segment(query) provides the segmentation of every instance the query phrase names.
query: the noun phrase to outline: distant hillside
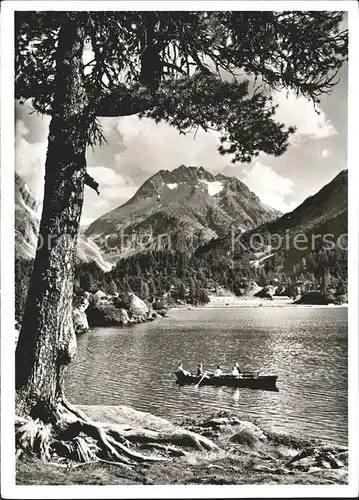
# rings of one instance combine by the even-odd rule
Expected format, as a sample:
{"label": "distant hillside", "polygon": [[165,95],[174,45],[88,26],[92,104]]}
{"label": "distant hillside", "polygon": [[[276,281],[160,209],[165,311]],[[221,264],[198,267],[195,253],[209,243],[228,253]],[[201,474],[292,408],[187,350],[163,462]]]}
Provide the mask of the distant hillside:
{"label": "distant hillside", "polygon": [[112,261],[145,250],[172,249],[193,250],[213,239],[224,236],[232,225],[246,229],[251,229],[278,217],[280,213],[262,203],[258,197],[248,189],[248,187],[236,178],[222,175],[214,175],[201,167],[187,167],[182,165],[173,171],[161,170],[145,182],[128,202],[97,219],[86,230],[85,234],[96,242],[106,257]]}
{"label": "distant hillside", "polygon": [[[149,290],[150,296],[158,298],[164,293],[176,301],[194,303],[207,291],[210,297],[218,295],[218,288],[222,287],[238,296],[255,296],[263,286],[263,298],[270,300],[273,294],[287,296],[294,298],[315,292],[317,303],[345,303],[347,299],[347,282],[348,278],[346,238],[347,228],[347,193],[348,173],[345,169],[329,183],[291,212],[242,234],[240,240],[236,239],[240,232],[230,232],[223,238],[214,240],[190,254],[179,249],[171,252],[161,251],[152,252],[146,255],[140,254],[119,261],[110,273],[112,280],[121,290],[131,289],[141,294],[141,290]],[[268,243],[275,233],[283,239],[280,249]],[[263,242],[262,248],[252,248],[250,239],[257,234]],[[295,248],[294,239],[297,235],[301,235],[300,241],[307,239],[307,248]],[[215,299],[227,303],[234,299]],[[337,240],[343,235],[342,241]]]}
{"label": "distant hillside", "polygon": [[[15,255],[17,259],[34,259],[37,245],[39,224],[41,214],[39,213],[40,203],[28,188],[24,180],[15,172]],[[99,249],[95,243],[91,241],[84,235],[80,233],[78,241],[77,258],[79,263],[87,263],[94,262],[103,270],[108,272],[111,268],[111,264],[104,259]]]}
{"label": "distant hillside", "polygon": [[[198,250],[197,254],[201,256],[212,254],[222,255],[235,263],[247,259],[250,264],[255,266],[267,264],[269,260],[279,254],[283,256],[284,261],[283,265],[287,270],[298,260],[326,247],[328,243],[333,242],[332,248],[337,248],[338,238],[347,232],[348,190],[348,170],[343,170],[330,182],[313,195],[309,197],[293,211],[283,215],[275,220],[261,225],[254,229],[243,233],[235,231],[223,238],[209,243]],[[278,235],[281,239],[281,245],[278,249],[278,237],[273,235]],[[303,249],[306,241],[308,242],[306,251]],[[299,244],[295,245],[296,236],[297,241],[301,240]]]}
{"label": "distant hillside", "polygon": [[348,205],[348,170],[343,170],[331,181],[322,188],[315,194],[309,197],[293,211],[284,215],[273,222],[266,225],[267,229],[272,232],[276,231],[280,232],[287,229],[293,234],[299,230],[306,234],[314,228],[327,227],[329,222],[336,235],[341,234],[344,230],[347,231],[347,225],[336,224],[335,219],[347,213]]}
{"label": "distant hillside", "polygon": [[[110,272],[104,272],[93,260],[89,262],[79,261],[75,271],[75,289],[90,290],[98,288],[107,292],[125,294],[131,291],[148,302],[166,302],[170,305],[205,304],[212,297],[213,302],[228,304],[236,302],[231,292],[237,296],[251,297],[261,291],[263,298],[270,300],[272,294],[294,297],[310,296],[325,303],[345,303],[347,299],[347,249],[337,244],[328,248],[323,238],[316,239],[314,248],[300,250],[293,248],[294,235],[303,234],[310,240],[312,235],[332,234],[334,242],[341,235],[347,233],[347,171],[343,171],[329,183],[291,212],[245,233],[241,237],[240,242],[248,245],[245,251],[239,243],[230,232],[223,238],[217,239],[191,253],[180,247],[170,250],[163,249],[138,253],[119,260]],[[257,234],[265,238],[275,233],[289,238],[289,248],[282,247],[278,249],[268,245],[259,250],[252,250],[249,245],[250,236]],[[16,270],[17,282],[22,283],[16,302],[19,317],[24,303],[23,286],[31,271],[27,261],[17,261]],[[29,214],[23,215],[23,201],[19,200],[23,220],[27,220]],[[29,222],[18,229],[20,236],[24,227],[32,227]],[[23,190],[24,199],[29,195]],[[29,201],[30,207],[35,206]]]}

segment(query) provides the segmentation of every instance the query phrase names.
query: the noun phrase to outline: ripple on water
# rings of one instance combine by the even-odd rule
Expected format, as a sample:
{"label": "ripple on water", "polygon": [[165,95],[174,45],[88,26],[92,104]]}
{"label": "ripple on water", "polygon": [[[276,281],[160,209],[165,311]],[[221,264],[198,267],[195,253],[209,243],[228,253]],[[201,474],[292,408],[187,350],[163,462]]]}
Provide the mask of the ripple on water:
{"label": "ripple on water", "polygon": [[[233,410],[252,417],[269,429],[309,437],[318,437],[340,444],[347,444],[347,310],[339,308],[318,309],[304,308],[248,308],[224,310],[219,309],[171,311],[169,318],[135,326],[130,329],[97,328],[79,338],[78,355],[67,374],[66,389],[72,401],[79,404],[124,404],[165,417],[179,419],[187,416],[213,412],[218,409]],[[180,388],[174,382],[174,370],[179,359],[192,371],[200,360],[208,370],[220,362],[228,371],[236,360],[244,368],[259,369],[279,375],[277,393],[244,389],[187,386]]]}

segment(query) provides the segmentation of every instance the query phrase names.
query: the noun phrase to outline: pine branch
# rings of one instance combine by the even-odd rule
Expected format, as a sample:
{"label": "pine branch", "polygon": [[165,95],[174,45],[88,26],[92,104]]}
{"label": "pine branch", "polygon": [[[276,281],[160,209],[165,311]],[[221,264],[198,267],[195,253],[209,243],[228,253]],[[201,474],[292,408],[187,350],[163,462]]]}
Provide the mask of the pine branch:
{"label": "pine branch", "polygon": [[96,107],[96,115],[103,117],[110,117],[127,116],[139,113],[142,113],[150,109],[152,109],[156,102],[155,93],[150,93],[145,87],[135,86],[129,89],[124,85],[119,84],[110,88],[104,97],[100,99]]}

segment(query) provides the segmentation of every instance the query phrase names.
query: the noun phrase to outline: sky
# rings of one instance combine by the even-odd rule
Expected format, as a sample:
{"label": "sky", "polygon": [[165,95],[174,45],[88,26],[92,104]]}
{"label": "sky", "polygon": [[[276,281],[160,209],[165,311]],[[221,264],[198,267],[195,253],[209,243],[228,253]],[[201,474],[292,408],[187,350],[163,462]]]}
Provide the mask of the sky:
{"label": "sky", "polygon": [[[100,216],[128,201],[144,181],[161,169],[173,170],[182,164],[203,167],[211,172],[238,177],[266,204],[287,213],[317,191],[347,166],[347,91],[348,85],[347,64],[339,74],[340,80],[329,95],[323,95],[316,112],[312,103],[301,96],[297,98],[293,93],[284,91],[274,93],[275,102],[279,104],[276,118],[287,125],[296,125],[297,131],[291,138],[287,152],[279,158],[262,154],[250,164],[238,163],[232,165],[230,156],[220,156],[217,150],[219,144],[218,137],[213,133],[200,131],[196,134],[181,135],[173,128],[165,124],[157,124],[149,119],[140,119],[136,116],[101,119],[104,134],[108,143],[87,151],[88,172],[100,183],[100,197],[89,187],[85,187],[85,198],[81,225],[87,225]],[[50,118],[34,113],[29,102],[23,105],[15,104],[16,129],[16,170],[26,181],[29,187],[40,200],[43,195],[44,175],[48,130]]]}

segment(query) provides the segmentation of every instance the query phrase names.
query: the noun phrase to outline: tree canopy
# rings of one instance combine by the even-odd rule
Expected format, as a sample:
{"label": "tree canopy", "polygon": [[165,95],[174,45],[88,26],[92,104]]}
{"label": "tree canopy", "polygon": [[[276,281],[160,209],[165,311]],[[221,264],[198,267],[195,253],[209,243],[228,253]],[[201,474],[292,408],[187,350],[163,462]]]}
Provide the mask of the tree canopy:
{"label": "tree canopy", "polygon": [[157,11],[143,12],[45,12],[17,12],[16,17],[16,98],[22,100],[31,99],[35,110],[41,113],[54,115],[54,98],[56,91],[56,73],[59,63],[57,50],[60,32],[66,25],[76,26],[83,44],[83,61],[80,75],[87,92],[88,112],[92,119],[88,131],[88,142],[92,144],[103,138],[97,117],[125,116],[137,113],[174,126],[183,134],[197,129],[215,130],[220,136],[219,152],[232,154],[233,161],[249,161],[261,152],[276,155],[282,154],[287,148],[289,135],[295,131],[295,127],[287,128],[276,120],[271,91],[285,89],[292,90],[316,102],[321,94],[329,92],[337,81],[338,71],[347,57],[347,32],[338,30],[344,14],[340,12],[259,12],[242,11],[195,12]]}

